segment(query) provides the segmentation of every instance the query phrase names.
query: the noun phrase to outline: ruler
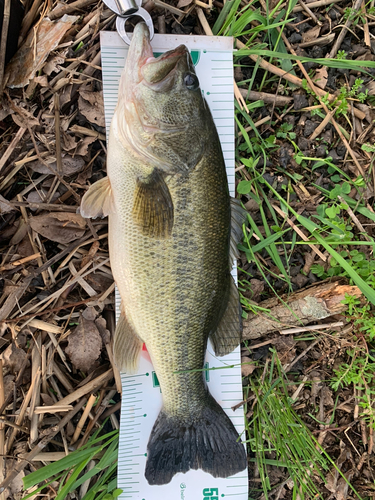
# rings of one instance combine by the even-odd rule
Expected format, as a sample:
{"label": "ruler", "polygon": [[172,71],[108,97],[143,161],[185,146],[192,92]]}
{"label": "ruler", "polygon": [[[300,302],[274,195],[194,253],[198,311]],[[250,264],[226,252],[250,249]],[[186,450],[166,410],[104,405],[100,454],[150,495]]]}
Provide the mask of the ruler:
{"label": "ruler", "polygon": [[[146,349],[141,352],[138,372],[134,375],[121,374],[122,388],[122,397],[118,467],[118,487],[124,490],[119,499],[144,500],[218,500],[224,498],[236,500],[248,500],[248,476],[246,470],[228,478],[215,478],[201,470],[191,470],[184,474],[176,474],[168,485],[150,486],[144,476],[147,454],[147,445],[151,430],[162,405],[162,397],[157,377]],[[218,37],[171,35],[160,35],[156,34],[152,41],[154,55],[158,55],[181,44],[185,44],[189,49],[202,90],[212,113],[219,134],[226,166],[230,193],[234,195],[235,187],[234,110],[233,93],[233,39],[229,37]],[[244,418],[242,406],[234,412],[231,408],[243,399],[240,361],[240,347],[225,357],[216,357],[209,341],[205,363],[205,376],[210,392],[226,412],[240,434],[244,439]],[[117,103],[119,80],[125,64],[128,48],[116,32],[101,32],[101,47],[106,128],[108,137],[111,120]],[[116,312],[119,316],[120,298],[116,293]]]}

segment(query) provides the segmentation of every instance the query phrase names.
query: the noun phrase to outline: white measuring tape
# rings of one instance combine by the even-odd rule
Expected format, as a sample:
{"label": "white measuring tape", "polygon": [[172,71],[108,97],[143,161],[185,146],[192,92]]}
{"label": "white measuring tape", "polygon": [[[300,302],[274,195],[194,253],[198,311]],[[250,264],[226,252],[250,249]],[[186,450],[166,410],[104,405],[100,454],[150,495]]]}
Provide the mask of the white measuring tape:
{"label": "white measuring tape", "polygon": [[[200,470],[191,470],[185,474],[180,473],[175,475],[169,484],[160,486],[150,486],[144,476],[147,454],[147,445],[151,430],[162,406],[162,397],[157,378],[147,351],[142,350],[138,372],[134,375],[121,374],[122,388],[122,398],[118,468],[118,487],[123,490],[120,500],[217,500],[221,499],[248,500],[248,476],[246,470],[228,478],[216,478]],[[151,43],[155,54],[159,54],[183,44],[190,50],[202,91],[209,105],[219,134],[226,166],[230,192],[234,196],[235,188],[234,111],[233,95],[233,39],[229,37],[220,37],[165,35],[156,34]],[[242,407],[234,412],[231,408],[243,399],[239,347],[229,355],[219,358],[215,356],[209,342],[206,358],[206,379],[210,392],[227,413],[240,435],[244,435],[244,416]],[[101,46],[106,127],[108,137],[110,124],[117,102],[119,80],[125,64],[128,48],[116,32],[101,32]],[[116,311],[119,316],[120,297],[116,295]]]}

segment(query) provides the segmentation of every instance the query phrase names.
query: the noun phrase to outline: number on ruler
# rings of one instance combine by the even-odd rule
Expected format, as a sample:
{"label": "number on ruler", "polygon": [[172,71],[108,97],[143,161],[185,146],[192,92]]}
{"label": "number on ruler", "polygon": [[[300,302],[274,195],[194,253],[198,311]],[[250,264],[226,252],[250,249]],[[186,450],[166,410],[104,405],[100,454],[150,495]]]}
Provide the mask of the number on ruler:
{"label": "number on ruler", "polygon": [[219,493],[217,488],[205,488],[203,491],[204,498],[202,499],[205,500],[218,500],[218,497]]}

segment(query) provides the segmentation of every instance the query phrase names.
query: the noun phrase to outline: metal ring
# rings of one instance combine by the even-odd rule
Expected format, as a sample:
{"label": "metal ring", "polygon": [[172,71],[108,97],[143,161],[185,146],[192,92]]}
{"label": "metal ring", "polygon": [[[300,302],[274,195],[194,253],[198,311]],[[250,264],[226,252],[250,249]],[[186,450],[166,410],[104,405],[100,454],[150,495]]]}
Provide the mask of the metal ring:
{"label": "metal ring", "polygon": [[126,31],[125,27],[126,21],[132,17],[138,16],[142,18],[146,24],[149,30],[150,36],[150,40],[152,40],[154,33],[154,28],[151,16],[144,8],[140,7],[137,12],[129,16],[123,17],[117,17],[116,25],[117,31],[124,42],[130,45],[131,42]]}

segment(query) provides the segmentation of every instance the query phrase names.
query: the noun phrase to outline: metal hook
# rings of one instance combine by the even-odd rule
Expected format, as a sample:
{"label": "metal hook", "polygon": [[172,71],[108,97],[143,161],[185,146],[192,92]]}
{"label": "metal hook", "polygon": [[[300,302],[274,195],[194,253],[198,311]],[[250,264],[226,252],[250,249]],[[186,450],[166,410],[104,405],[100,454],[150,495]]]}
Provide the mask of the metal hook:
{"label": "metal hook", "polygon": [[150,39],[152,39],[154,35],[154,28],[151,16],[145,9],[141,7],[142,0],[103,0],[107,7],[113,11],[118,16],[116,22],[116,29],[123,40],[130,46],[130,40],[126,31],[125,27],[127,19],[134,16],[138,16],[142,18],[148,27],[150,35]]}
{"label": "metal hook", "polygon": [[129,46],[131,42],[126,31],[125,27],[127,19],[134,16],[138,16],[142,18],[145,22],[149,30],[150,35],[150,39],[152,39],[154,35],[154,28],[151,16],[144,8],[140,7],[135,13],[129,16],[125,17],[118,17],[116,23],[116,27],[119,34],[124,41],[125,41]]}

